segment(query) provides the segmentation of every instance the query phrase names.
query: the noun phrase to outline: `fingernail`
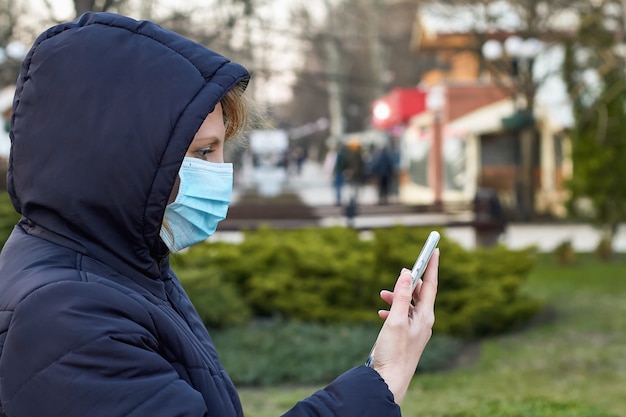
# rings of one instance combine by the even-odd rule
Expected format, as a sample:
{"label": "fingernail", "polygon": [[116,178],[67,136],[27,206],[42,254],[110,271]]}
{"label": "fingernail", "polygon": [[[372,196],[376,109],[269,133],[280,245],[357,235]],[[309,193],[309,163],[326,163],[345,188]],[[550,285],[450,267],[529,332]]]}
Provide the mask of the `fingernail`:
{"label": "fingernail", "polygon": [[401,273],[401,274],[405,272],[410,272],[410,270],[406,268],[402,268]]}

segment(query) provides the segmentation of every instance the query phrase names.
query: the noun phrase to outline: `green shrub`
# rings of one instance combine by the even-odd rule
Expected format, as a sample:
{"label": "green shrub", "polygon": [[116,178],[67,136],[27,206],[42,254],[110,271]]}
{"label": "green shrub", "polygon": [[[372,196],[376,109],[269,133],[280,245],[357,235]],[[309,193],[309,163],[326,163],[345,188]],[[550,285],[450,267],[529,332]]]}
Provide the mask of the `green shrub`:
{"label": "green shrub", "polygon": [[[435,331],[468,338],[480,337],[509,331],[524,323],[541,309],[541,305],[538,301],[527,298],[521,293],[521,288],[534,264],[535,252],[533,248],[522,250],[511,250],[501,245],[490,248],[479,249],[472,252],[464,249],[454,242],[442,236],[439,246],[441,254],[439,270],[439,289],[436,305]],[[403,227],[399,226],[391,229],[379,229],[375,231],[376,261],[380,270],[391,274],[394,265],[410,265],[419,251],[430,229]]]}
{"label": "green shrub", "polygon": [[8,192],[4,191],[0,191],[0,247],[4,246],[4,245],[15,225],[19,221],[20,217],[19,213],[16,212],[11,202]]}
{"label": "green shrub", "polygon": [[431,337],[424,351],[421,358],[417,369],[417,373],[436,372],[454,367],[460,354],[464,347],[462,341],[458,338],[442,334],[436,334]]}
{"label": "green shrub", "polygon": [[252,313],[238,287],[228,273],[230,269],[222,267],[219,263],[230,258],[240,259],[239,248],[235,245],[229,245],[218,242],[207,246],[193,247],[183,255],[179,254],[172,255],[171,264],[203,321],[208,327],[217,328],[246,323],[251,317]]}
{"label": "green shrub", "polygon": [[[295,230],[275,230],[267,228],[246,232],[243,242],[238,244],[208,243],[198,245],[183,254],[176,255],[174,268],[181,276],[192,299],[201,300],[200,287],[188,284],[186,269],[207,270],[204,276],[236,286],[227,290],[240,295],[243,302],[250,310],[253,317],[280,318],[323,323],[379,323],[376,310],[387,307],[379,298],[380,288],[391,289],[401,268],[411,267],[431,229],[398,226],[393,228],[373,230],[372,239],[361,239],[356,230],[342,227]],[[470,252],[443,236],[439,245],[442,255],[439,275],[440,284],[436,310],[437,317],[435,327],[436,332],[471,338],[501,333],[524,323],[540,309],[540,303],[524,296],[520,289],[534,263],[533,249],[513,251],[501,246]],[[211,297],[229,299],[230,295],[219,296],[220,286],[213,285]],[[218,326],[222,320],[208,320],[210,314],[204,314],[208,328]],[[199,310],[212,308],[198,305]]]}
{"label": "green shrub", "polygon": [[211,277],[211,270],[190,270],[184,272],[181,278],[183,284],[199,314],[204,323],[215,328],[219,328],[232,325],[242,324],[248,321],[251,317],[251,311],[245,303],[236,286],[227,281],[217,274]]}
{"label": "green shrub", "polygon": [[597,259],[604,261],[608,261],[612,259],[613,253],[612,242],[609,236],[603,236],[598,243],[596,247],[594,252]]}
{"label": "green shrub", "polygon": [[441,272],[440,291],[437,302],[438,310],[438,320],[441,324],[440,331],[470,338],[499,334],[515,329],[537,313],[542,307],[541,302],[529,298],[521,292],[521,288],[534,264],[534,248],[514,251],[499,245],[489,249],[480,249],[473,253],[466,267],[468,272],[461,277],[464,286],[456,289],[447,289],[445,270]]}
{"label": "green shrub", "polygon": [[220,358],[235,383],[241,385],[273,385],[291,383],[307,384],[332,380],[342,372],[355,366],[363,364],[377,333],[377,329],[374,325],[366,326],[334,326],[312,323],[304,324],[293,321],[270,320],[264,323],[259,322],[243,327],[236,327],[220,332],[211,332],[220,354]]}
{"label": "green shrub", "polygon": [[212,244],[199,245],[187,254],[177,257],[178,266],[186,267],[190,262],[185,258],[189,256],[209,259],[221,268],[221,274],[237,285],[241,294],[245,294],[245,301],[256,317],[279,317],[318,322],[379,322],[375,306],[382,307],[378,294],[382,285],[393,281],[392,277],[378,278],[368,266],[373,264],[370,243],[362,241],[355,230],[345,228],[311,229],[292,231],[273,230],[265,228],[252,232],[247,232],[244,241],[234,250],[221,243],[217,251]]}
{"label": "green shrub", "polygon": [[446,414],[444,417],[482,417],[487,416],[510,417],[616,417],[616,416],[582,404],[570,403],[561,403],[538,398],[514,402],[491,402],[474,407],[470,410],[468,410]]}
{"label": "green shrub", "polygon": [[[363,364],[380,328],[380,324],[344,324],[324,325],[317,323],[299,323],[294,321],[268,320],[225,330],[211,332],[221,359],[230,376],[237,385],[271,386],[283,384],[325,384],[352,367]],[[420,362],[418,371],[424,372],[441,370],[448,367],[458,355],[461,345],[458,341],[446,336],[434,335]]]}
{"label": "green shrub", "polygon": [[376,315],[362,310],[362,306],[366,304],[372,305],[376,303],[377,286],[374,282],[376,277],[366,266],[372,264],[369,243],[360,240],[355,230],[343,228],[309,229],[277,233],[269,229],[247,234],[243,245],[250,257],[252,270],[247,280],[243,283],[245,290],[249,292],[251,305],[256,307],[263,314],[278,314],[296,319],[328,322],[338,320],[351,322],[356,321],[378,320]]}
{"label": "green shrub", "polygon": [[556,263],[563,266],[573,264],[576,260],[576,254],[573,247],[571,240],[566,240],[561,243],[554,249],[553,253]]}

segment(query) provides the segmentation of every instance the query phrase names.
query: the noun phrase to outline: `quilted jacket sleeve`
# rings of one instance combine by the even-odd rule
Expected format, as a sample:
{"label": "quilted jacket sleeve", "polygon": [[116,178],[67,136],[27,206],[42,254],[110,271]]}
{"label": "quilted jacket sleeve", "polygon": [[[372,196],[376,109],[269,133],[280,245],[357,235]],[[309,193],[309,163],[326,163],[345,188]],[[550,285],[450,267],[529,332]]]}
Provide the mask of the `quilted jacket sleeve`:
{"label": "quilted jacket sleeve", "polygon": [[339,416],[346,417],[397,417],[401,416],[400,408],[394,401],[393,395],[389,390],[385,382],[375,370],[365,366],[361,366],[352,369],[343,374],[325,388],[306,399],[297,403],[291,410],[283,416],[288,417]]}

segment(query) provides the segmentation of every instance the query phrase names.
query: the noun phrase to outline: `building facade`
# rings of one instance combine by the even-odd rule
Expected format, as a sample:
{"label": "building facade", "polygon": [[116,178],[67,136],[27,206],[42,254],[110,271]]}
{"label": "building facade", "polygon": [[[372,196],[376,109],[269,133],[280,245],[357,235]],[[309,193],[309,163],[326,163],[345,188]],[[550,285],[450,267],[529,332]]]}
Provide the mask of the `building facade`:
{"label": "building facade", "polygon": [[[477,41],[472,34],[443,34],[420,38],[415,47],[419,52],[436,54],[439,65],[423,76],[420,86],[415,88],[416,102],[409,106],[412,114],[408,117],[406,108],[396,109],[399,105],[390,94],[376,101],[373,107],[373,126],[395,132],[400,151],[399,200],[407,204],[433,204],[437,207],[473,203],[478,191],[486,189],[495,192],[511,220],[528,221],[544,215],[560,216],[565,214],[564,203],[566,198],[565,179],[571,175],[570,145],[566,128],[558,123],[551,115],[550,109],[522,94],[513,74],[505,74],[497,79],[487,71],[475,49]],[[386,116],[387,124],[378,120],[386,111],[376,113],[376,106],[385,108],[380,102],[388,104],[392,114]],[[428,100],[433,95],[436,90],[437,100]]]}

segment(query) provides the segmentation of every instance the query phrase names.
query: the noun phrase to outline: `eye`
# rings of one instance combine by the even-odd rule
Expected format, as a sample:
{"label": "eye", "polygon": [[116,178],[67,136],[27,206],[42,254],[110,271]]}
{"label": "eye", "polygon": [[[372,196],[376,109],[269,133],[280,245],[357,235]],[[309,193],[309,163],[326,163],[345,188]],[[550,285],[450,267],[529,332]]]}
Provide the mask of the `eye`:
{"label": "eye", "polygon": [[200,149],[196,151],[196,155],[197,153],[201,158],[205,158],[208,155],[214,152],[215,151],[211,148],[203,148],[205,149]]}

